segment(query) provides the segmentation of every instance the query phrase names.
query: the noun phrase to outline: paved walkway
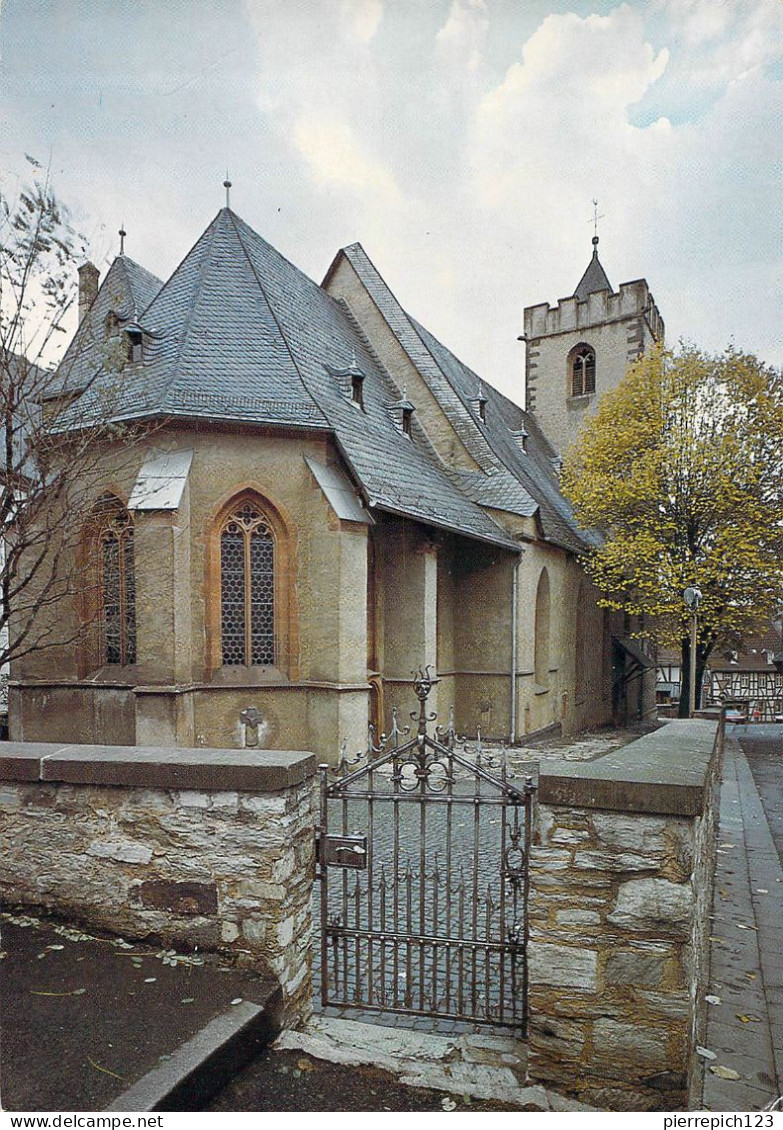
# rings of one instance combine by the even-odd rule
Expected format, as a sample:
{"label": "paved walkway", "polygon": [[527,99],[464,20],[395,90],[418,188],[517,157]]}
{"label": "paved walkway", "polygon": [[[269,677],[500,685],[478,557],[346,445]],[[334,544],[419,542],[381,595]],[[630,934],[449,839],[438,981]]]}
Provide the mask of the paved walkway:
{"label": "paved walkway", "polygon": [[[704,1107],[712,1111],[758,1111],[777,1101],[783,1093],[783,947],[780,940],[783,923],[783,870],[748,761],[733,732],[727,741],[721,800],[718,857],[715,881],[710,996],[705,1050],[715,1056],[704,1062]],[[783,774],[783,737],[780,742],[780,770]],[[745,742],[744,733],[736,734]]]}

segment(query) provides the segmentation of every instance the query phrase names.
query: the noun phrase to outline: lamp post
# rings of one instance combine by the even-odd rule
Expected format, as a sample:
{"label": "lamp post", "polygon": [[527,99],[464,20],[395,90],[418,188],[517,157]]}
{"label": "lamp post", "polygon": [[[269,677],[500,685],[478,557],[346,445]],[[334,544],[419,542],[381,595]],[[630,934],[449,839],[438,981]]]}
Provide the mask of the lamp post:
{"label": "lamp post", "polygon": [[691,613],[690,650],[689,677],[689,717],[692,718],[695,712],[696,691],[697,641],[697,619],[698,607],[702,597],[701,590],[695,586],[689,586],[684,590],[683,597],[686,605]]}

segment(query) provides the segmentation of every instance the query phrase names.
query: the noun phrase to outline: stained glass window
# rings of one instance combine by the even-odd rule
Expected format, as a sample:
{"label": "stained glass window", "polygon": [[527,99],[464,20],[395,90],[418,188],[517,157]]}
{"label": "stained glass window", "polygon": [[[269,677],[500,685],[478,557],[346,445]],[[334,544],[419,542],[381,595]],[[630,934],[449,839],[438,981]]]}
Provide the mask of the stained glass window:
{"label": "stained glass window", "polygon": [[224,522],[220,537],[221,581],[221,648],[223,665],[269,666],[275,663],[274,613],[274,540],[268,521],[258,505],[251,500],[240,502]]}
{"label": "stained glass window", "polygon": [[136,663],[135,567],[134,563],[133,526],[129,515],[117,500],[106,500],[101,504],[98,531],[102,642],[102,659],[105,664],[126,665]]}

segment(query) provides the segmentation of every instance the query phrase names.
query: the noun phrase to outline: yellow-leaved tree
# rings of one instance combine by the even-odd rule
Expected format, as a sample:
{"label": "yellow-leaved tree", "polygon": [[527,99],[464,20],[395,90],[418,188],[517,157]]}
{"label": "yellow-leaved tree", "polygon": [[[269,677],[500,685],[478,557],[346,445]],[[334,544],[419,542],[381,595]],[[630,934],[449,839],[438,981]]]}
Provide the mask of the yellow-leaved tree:
{"label": "yellow-leaved tree", "polygon": [[[635,362],[617,388],[607,393],[565,458],[561,482],[582,526],[598,531],[602,540],[584,561],[588,572],[601,593],[603,606],[645,616],[645,633],[664,646],[680,646],[682,657],[682,685],[687,688],[690,669],[690,615],[682,596],[687,585],[700,587],[696,671],[698,688],[709,656],[716,646],[734,647],[781,608],[783,592],[783,373],[732,347],[713,357],[686,343],[673,352],[659,348]],[[687,714],[687,695],[681,695],[681,714]]]}

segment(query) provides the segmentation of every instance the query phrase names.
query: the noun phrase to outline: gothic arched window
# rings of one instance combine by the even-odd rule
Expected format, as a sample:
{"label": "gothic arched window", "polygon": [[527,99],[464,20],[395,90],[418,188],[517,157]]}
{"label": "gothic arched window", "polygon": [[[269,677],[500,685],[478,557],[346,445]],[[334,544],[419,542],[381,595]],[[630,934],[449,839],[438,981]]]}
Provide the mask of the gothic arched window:
{"label": "gothic arched window", "polygon": [[220,551],[221,663],[225,666],[273,666],[276,661],[275,632],[275,541],[272,528],[260,505],[254,499],[245,497],[230,507],[220,529]]}
{"label": "gothic arched window", "polygon": [[116,497],[107,494],[98,504],[95,517],[96,553],[99,581],[99,608],[101,660],[103,664],[123,666],[136,663],[136,611],[135,598],[134,529],[130,514]]}
{"label": "gothic arched window", "polygon": [[572,350],[569,356],[571,396],[580,396],[595,393],[596,366],[595,352],[589,345],[581,344]]}

